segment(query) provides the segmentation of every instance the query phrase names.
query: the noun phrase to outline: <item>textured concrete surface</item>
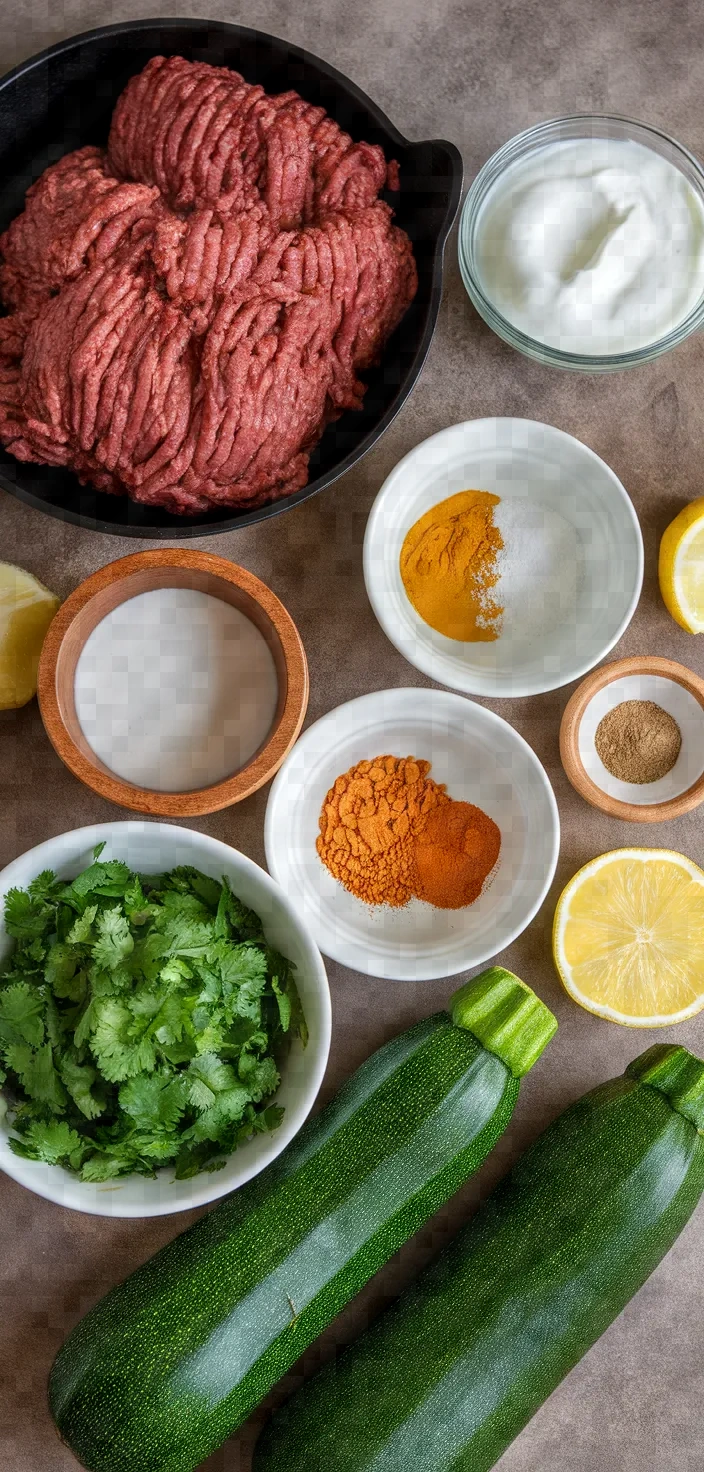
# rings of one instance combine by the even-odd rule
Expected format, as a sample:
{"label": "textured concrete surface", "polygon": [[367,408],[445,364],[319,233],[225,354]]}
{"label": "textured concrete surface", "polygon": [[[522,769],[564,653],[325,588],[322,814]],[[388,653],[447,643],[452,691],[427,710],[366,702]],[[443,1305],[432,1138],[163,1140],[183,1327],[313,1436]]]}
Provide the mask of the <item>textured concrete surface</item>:
{"label": "textured concrete surface", "polygon": [[[703,645],[673,625],[658,598],[656,571],[658,535],[683,503],[702,493],[704,344],[696,339],[648,368],[603,379],[557,374],[514,355],[477,320],[459,280],[452,238],[440,323],[426,367],[409,403],[377,449],[334,489],[260,528],[195,543],[240,562],[270,583],[297,620],[308,651],[313,685],[309,719],[366,690],[426,682],[389,646],[368,605],[362,580],[361,547],[367,512],[381,482],[400,456],[431,433],[463,418],[510,413],[544,420],[580,437],[612,465],[635,501],[646,538],[646,580],[639,612],[614,655],[657,651],[704,671]],[[596,0],[493,0],[357,0],[300,0],[294,7],[263,0],[228,6],[207,0],[184,13],[237,20],[275,32],[326,57],[366,89],[409,137],[447,136],[462,147],[468,181],[488,155],[510,135],[542,118],[582,110],[615,111],[661,125],[701,156],[704,152],[702,10],[691,0]],[[623,1315],[567,1379],[502,1459],[500,1472],[641,1472],[699,1472],[704,1381],[704,1331],[698,1306],[704,1291],[704,1207],[667,1259]],[[658,1035],[631,1033],[583,1014],[562,995],[552,968],[548,940],[556,896],[578,866],[602,850],[634,843],[673,847],[704,863],[703,810],[675,823],[647,829],[604,819],[575,796],[558,762],[558,724],[570,689],[497,707],[525,736],[546,766],[558,796],[563,826],[562,852],[554,890],[528,932],[501,958],[533,984],[560,1016],[560,1032],[548,1056],[526,1083],[512,1129],[481,1175],[390,1265],[305,1358],[305,1374],[368,1321],[462,1220],[525,1144],[569,1101],[615,1072]],[[183,1227],[190,1217],[133,1223],[90,1219],[43,1202],[5,1178],[0,1181],[0,1271],[3,1283],[0,1323],[0,1464],[5,1472],[70,1472],[77,1464],[56,1438],[44,1403],[47,1370],[64,1334],[99,1296]],[[19,713],[0,715],[0,864],[48,837],[87,822],[123,817],[72,779],[48,745],[35,703]],[[325,1098],[380,1041],[443,1004],[449,984],[384,985],[330,964],[335,1028]],[[64,596],[91,571],[141,544],[82,532],[30,511],[0,491],[0,557],[24,564]],[[173,10],[138,0],[106,7],[102,0],[18,0],[2,7],[2,64],[8,67],[48,43],[101,22]],[[262,826],[267,793],[263,790],[245,804],[197,824],[263,862]],[[209,1472],[247,1472],[254,1431],[250,1426],[207,1463]],[[704,1016],[676,1032],[682,1043],[704,1049]]]}

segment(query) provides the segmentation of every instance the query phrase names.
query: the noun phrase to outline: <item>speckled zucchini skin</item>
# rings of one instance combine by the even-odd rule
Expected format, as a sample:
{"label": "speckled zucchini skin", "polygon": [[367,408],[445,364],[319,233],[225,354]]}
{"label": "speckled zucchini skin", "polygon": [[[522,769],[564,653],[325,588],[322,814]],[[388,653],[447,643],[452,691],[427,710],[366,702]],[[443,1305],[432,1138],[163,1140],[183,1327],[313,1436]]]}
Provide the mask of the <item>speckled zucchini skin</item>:
{"label": "speckled zucchini skin", "polygon": [[692,1122],[673,1109],[665,1096],[649,1085],[626,1077],[607,1083],[579,1101],[548,1128],[455,1241],[400,1300],[335,1363],[306,1384],[266,1426],[254,1454],[256,1472],[487,1472],[555,1387],[618,1314],[667,1252],[698,1202],[704,1185],[704,1140]]}
{"label": "speckled zucchini skin", "polygon": [[61,1436],[90,1472],[190,1472],[231,1434],[302,1352],[383,1263],[437,1210],[482,1162],[510,1121],[519,1086],[506,1065],[442,1012],[422,1022],[378,1051],[362,1066],[323,1113],[311,1121],[272,1165],[170,1244],[99,1303],[71,1333],[57,1357],[50,1377],[50,1406]]}

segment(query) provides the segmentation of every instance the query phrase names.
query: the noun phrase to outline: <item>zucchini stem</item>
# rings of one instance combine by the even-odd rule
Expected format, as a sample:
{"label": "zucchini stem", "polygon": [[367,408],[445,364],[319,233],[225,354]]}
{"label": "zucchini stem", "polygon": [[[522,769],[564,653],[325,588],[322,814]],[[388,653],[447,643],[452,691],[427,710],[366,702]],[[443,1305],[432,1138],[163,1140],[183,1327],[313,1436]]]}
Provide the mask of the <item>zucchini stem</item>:
{"label": "zucchini stem", "polygon": [[499,966],[492,966],[460,987],[449,1000],[448,1010],[454,1024],[471,1032],[484,1047],[502,1060],[516,1079],[522,1077],[533,1067],[557,1029],[557,1020],[535,993],[513,973]]}

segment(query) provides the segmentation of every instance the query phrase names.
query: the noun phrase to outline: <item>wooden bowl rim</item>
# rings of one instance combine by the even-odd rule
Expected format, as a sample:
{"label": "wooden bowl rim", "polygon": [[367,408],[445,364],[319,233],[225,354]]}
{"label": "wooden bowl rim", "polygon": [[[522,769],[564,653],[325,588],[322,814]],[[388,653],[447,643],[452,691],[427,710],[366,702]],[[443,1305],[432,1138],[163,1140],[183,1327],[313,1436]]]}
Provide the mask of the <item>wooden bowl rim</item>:
{"label": "wooden bowl rim", "polygon": [[627,802],[605,793],[586,772],[579,750],[579,730],[584,713],[595,695],[615,680],[625,676],[641,674],[660,675],[689,690],[704,711],[704,680],[684,665],[660,656],[632,656],[607,664],[589,674],[574,691],[563,713],[559,736],[560,754],[564,770],[573,787],[586,801],[609,816],[627,821],[647,823],[663,821],[681,816],[699,806],[704,800],[704,772],[683,792],[662,802],[642,805]]}
{"label": "wooden bowl rim", "polygon": [[[309,694],[309,675],[304,645],[291,615],[267,584],[241,566],[211,553],[193,549],[160,548],[134,553],[106,564],[80,583],[60,606],[48,630],[41,653],[38,674],[38,699],[43,725],[57,754],[73,774],[104,798],[120,806],[155,817],[193,817],[217,811],[243,800],[273,777],[297,739],[305,717]],[[77,746],[65,723],[57,697],[56,675],[63,642],[76,617],[105,589],[139,572],[170,568],[204,573],[239,588],[257,604],[274,629],[280,643],[287,674],[287,686],[283,710],[268,739],[246,766],[216,784],[186,792],[163,792],[137,786],[92,763]]]}

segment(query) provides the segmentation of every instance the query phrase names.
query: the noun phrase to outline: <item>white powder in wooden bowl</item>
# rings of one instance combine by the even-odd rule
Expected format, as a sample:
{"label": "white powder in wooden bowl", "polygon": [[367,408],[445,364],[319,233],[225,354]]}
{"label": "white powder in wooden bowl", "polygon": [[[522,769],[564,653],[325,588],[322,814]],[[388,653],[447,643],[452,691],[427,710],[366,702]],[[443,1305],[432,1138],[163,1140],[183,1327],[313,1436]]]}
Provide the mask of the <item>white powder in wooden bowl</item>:
{"label": "white powder in wooden bowl", "polygon": [[115,775],[144,788],[166,792],[194,790],[221,781],[245,765],[270,732],[277,706],[278,684],[273,656],[262,634],[241,611],[218,598],[193,589],[166,586],[137,595],[115,608],[93,629],[79,657],[75,678],[75,704],[82,732],[94,752]]}

